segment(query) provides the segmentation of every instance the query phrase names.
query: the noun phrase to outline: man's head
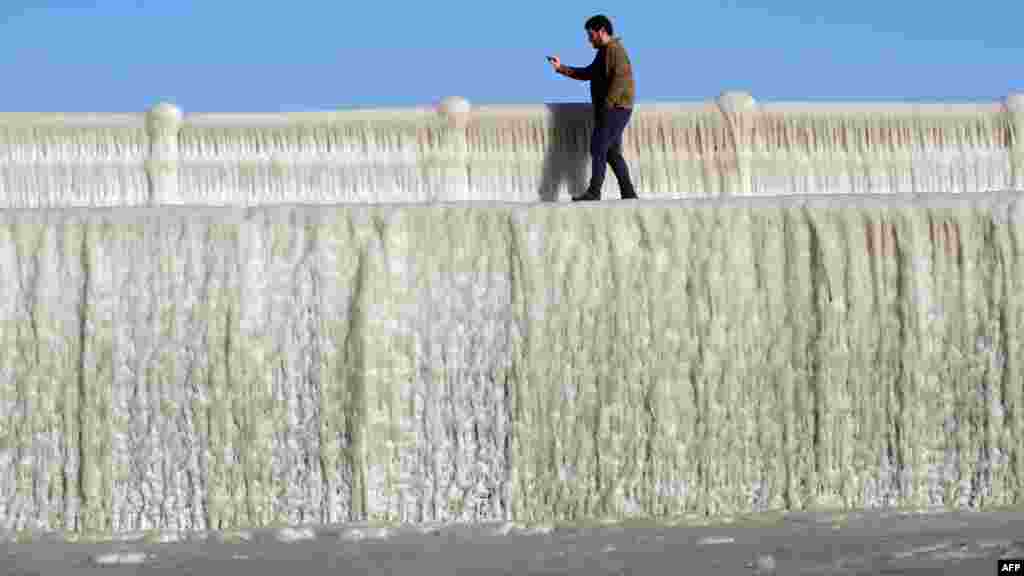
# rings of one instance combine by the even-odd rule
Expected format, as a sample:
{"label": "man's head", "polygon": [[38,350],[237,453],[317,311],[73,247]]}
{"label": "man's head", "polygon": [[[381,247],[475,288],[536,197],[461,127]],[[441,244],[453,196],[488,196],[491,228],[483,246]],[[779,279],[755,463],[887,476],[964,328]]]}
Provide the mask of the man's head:
{"label": "man's head", "polygon": [[585,24],[585,30],[588,36],[588,39],[594,48],[599,48],[607,44],[613,34],[613,26],[610,20],[605,15],[599,14],[588,19]]}

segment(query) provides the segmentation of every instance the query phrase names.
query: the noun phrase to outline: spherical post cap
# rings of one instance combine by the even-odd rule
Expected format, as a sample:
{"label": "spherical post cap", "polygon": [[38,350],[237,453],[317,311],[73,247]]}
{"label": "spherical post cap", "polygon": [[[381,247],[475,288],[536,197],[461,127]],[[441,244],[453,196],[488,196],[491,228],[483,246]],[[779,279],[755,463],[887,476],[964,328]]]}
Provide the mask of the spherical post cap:
{"label": "spherical post cap", "polygon": [[146,115],[146,120],[147,128],[152,131],[175,127],[181,123],[183,115],[181,110],[172,104],[163,102],[151,107]]}
{"label": "spherical post cap", "polygon": [[720,108],[727,113],[734,113],[753,108],[756,106],[756,102],[752,95],[746,92],[738,91],[729,91],[721,93],[717,101]]}
{"label": "spherical post cap", "polygon": [[1024,114],[1024,92],[1016,92],[1008,95],[1005,100],[1005,107],[1011,112]]}
{"label": "spherical post cap", "polygon": [[440,103],[438,108],[440,113],[447,116],[466,114],[470,112],[471,108],[469,101],[464,98],[456,96],[451,96],[443,99]]}
{"label": "spherical post cap", "polygon": [[468,100],[457,96],[451,96],[443,99],[439,104],[437,108],[438,113],[447,120],[451,126],[459,126],[465,123],[471,111],[471,105]]}
{"label": "spherical post cap", "polygon": [[161,119],[179,122],[181,121],[183,115],[181,110],[173,104],[165,102],[161,102],[152,107],[148,112],[148,115],[157,117]]}

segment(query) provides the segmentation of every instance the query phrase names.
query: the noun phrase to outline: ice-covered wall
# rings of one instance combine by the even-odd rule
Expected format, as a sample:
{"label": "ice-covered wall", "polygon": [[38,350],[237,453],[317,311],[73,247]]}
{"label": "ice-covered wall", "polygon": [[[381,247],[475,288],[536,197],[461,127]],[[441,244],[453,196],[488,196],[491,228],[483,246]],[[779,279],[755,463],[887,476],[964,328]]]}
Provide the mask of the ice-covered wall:
{"label": "ice-covered wall", "polygon": [[1024,340],[1024,194],[999,194],[729,199],[610,203],[584,206],[501,204],[223,208],[176,207],[0,211],[0,504],[0,528],[42,527],[104,532],[146,528],[187,529],[372,518],[416,522],[435,519],[542,519],[746,511],[774,507],[910,505],[989,506],[1021,501],[1024,496]]}
{"label": "ice-covered wall", "polygon": [[[590,107],[584,104],[470,107],[464,100],[448,99],[437,108],[272,114],[185,114],[165,103],[141,115],[0,114],[0,207],[127,206],[167,203],[246,206],[287,203],[402,203],[469,200],[520,202],[564,200],[585,190],[589,176]],[[821,193],[969,192],[1024,187],[1024,95],[1016,94],[992,104],[836,103],[758,103],[743,93],[725,93],[716,101],[688,104],[640,103],[624,137],[625,154],[642,198]],[[603,192],[609,197],[618,197],[616,181],[610,173]]]}

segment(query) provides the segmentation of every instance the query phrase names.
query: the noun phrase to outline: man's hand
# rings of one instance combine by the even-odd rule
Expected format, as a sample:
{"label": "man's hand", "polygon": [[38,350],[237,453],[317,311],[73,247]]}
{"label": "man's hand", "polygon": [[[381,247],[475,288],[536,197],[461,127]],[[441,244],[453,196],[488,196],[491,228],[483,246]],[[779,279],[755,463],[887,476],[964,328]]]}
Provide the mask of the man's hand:
{"label": "man's hand", "polygon": [[556,56],[547,56],[547,60],[552,64],[554,71],[559,72],[561,67],[561,63],[560,59]]}

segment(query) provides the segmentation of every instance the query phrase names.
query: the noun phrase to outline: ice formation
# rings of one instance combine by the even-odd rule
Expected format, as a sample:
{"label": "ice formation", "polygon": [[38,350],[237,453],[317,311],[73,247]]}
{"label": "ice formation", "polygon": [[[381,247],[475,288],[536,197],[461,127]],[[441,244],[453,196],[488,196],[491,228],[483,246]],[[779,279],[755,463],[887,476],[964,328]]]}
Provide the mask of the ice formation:
{"label": "ice formation", "polygon": [[648,105],[626,138],[646,199],[582,206],[541,203],[545,181],[565,200],[585,138],[586,108],[473,110],[339,113],[292,117],[186,116],[167,106],[147,116],[0,120],[0,446],[0,529],[62,529],[77,532],[232,529],[286,522],[498,520],[523,522],[640,515],[721,514],[782,507],[894,505],[972,507],[1019,503],[1024,489],[1022,339],[1024,324],[1024,195],[983,190],[1020,184],[1019,101],[991,107],[797,107],[727,97],[712,106]]}

